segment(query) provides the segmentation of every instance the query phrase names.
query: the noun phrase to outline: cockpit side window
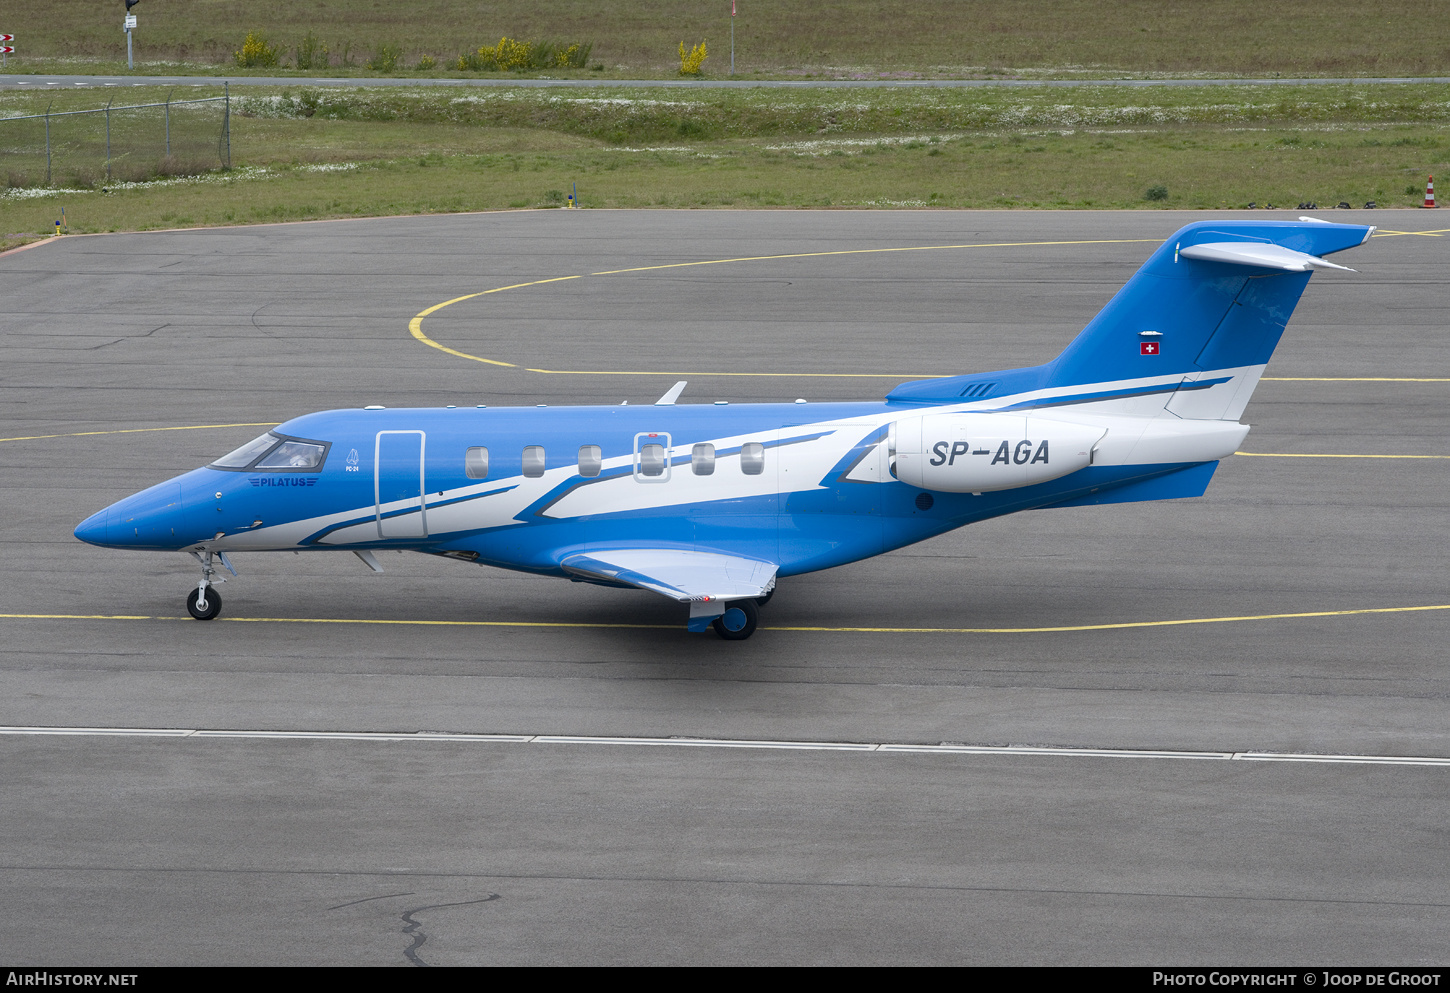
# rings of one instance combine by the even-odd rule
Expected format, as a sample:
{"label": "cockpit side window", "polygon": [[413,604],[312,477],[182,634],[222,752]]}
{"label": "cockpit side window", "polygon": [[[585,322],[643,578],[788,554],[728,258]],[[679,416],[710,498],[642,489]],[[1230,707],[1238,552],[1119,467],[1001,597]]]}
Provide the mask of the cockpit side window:
{"label": "cockpit side window", "polygon": [[249,466],[278,443],[279,437],[269,432],[240,447],[211,464],[213,468],[242,469]]}
{"label": "cockpit side window", "polygon": [[320,443],[299,441],[290,439],[284,441],[258,462],[255,468],[266,469],[310,470],[320,468],[326,453],[326,446]]}
{"label": "cockpit side window", "polygon": [[315,472],[321,470],[330,447],[330,442],[293,438],[269,432],[212,463],[212,468],[236,471],[272,471]]}

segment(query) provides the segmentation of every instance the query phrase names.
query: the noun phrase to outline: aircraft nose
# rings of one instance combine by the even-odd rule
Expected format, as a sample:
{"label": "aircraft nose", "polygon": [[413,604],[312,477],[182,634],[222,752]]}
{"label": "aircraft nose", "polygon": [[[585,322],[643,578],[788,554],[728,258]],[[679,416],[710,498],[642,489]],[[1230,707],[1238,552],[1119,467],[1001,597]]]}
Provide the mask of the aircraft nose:
{"label": "aircraft nose", "polygon": [[111,507],[92,515],[79,524],[74,531],[74,536],[81,541],[95,545],[104,545],[107,541]]}
{"label": "aircraft nose", "polygon": [[187,544],[183,531],[183,509],[181,487],[177,480],[152,487],[114,504],[83,522],[74,532],[77,538],[88,543],[114,548],[174,550]]}

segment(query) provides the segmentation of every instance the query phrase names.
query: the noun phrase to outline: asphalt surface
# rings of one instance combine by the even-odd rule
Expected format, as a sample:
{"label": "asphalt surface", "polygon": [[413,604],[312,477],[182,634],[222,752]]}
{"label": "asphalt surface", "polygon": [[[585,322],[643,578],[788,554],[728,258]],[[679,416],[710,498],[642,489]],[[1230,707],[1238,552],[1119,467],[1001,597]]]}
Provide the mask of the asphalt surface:
{"label": "asphalt surface", "polygon": [[[1203,499],[1017,514],[856,565],[784,582],[747,643],[686,634],[678,607],[660,598],[391,554],[377,576],[350,555],[239,555],[218,622],[182,620],[195,566],[179,555],[99,551],[70,537],[75,523],[112,500],[212,459],[264,429],[254,426],[136,432],[140,429],[276,422],[309,410],[360,405],[646,403],[687,377],[686,402],[878,397],[909,377],[1029,365],[1054,355],[1179,223],[1227,214],[919,212],[541,211],[68,238],[0,257],[0,437],[64,436],[0,443],[0,613],[0,626],[0,725],[16,726],[684,737],[1450,757],[1445,648],[1450,610],[1398,611],[1450,604],[1445,531],[1450,459],[1289,458],[1284,455],[1449,455],[1450,383],[1364,380],[1447,378],[1443,236],[1385,236],[1337,259],[1362,271],[1317,274],[1247,412],[1249,457],[1227,459]],[[0,734],[0,959],[9,964],[139,963],[1443,963],[1450,921],[1450,768],[1394,765],[1233,762],[1073,754],[941,754],[462,741]],[[410,318],[458,295],[553,277],[683,262],[845,252],[584,278],[474,297],[424,319],[432,340],[513,368],[459,359],[409,336]],[[1013,629],[1307,613],[1325,615],[1132,628],[987,634],[770,630],[855,627]],[[1400,232],[1450,227],[1428,210],[1343,213]],[[747,377],[744,372],[832,373],[830,377]]]}
{"label": "asphalt surface", "polygon": [[137,75],[116,76],[0,74],[0,88],[67,86],[149,86],[216,85],[226,81],[235,86],[409,86],[564,87],[781,88],[931,88],[1120,86],[1135,87],[1188,86],[1361,84],[1365,85],[1447,83],[1450,77],[1245,78],[1183,79],[893,79],[833,80],[681,79],[635,80],[580,78],[567,79],[527,78],[444,78],[364,77],[343,78],[284,76],[272,77],[248,76],[228,80],[221,76]]}

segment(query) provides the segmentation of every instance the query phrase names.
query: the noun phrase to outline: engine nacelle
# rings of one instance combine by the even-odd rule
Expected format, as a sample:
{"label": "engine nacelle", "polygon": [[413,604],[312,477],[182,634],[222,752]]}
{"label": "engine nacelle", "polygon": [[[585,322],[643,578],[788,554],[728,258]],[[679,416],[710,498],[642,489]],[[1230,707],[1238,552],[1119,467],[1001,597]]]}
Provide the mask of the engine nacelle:
{"label": "engine nacelle", "polygon": [[1091,465],[1093,448],[1107,432],[1105,428],[1055,420],[1028,413],[942,413],[899,420],[893,424],[894,470],[898,480],[918,488],[943,492],[987,492],[1022,487],[1051,480]]}

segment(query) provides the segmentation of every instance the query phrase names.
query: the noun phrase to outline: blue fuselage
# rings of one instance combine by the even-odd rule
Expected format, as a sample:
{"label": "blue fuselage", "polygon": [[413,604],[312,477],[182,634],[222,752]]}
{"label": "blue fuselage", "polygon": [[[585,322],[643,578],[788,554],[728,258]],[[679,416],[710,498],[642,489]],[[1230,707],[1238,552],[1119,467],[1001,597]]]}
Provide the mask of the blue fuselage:
{"label": "blue fuselage", "polygon": [[[415,549],[520,570],[560,575],[559,562],[573,554],[636,546],[708,550],[777,562],[780,575],[800,574],[866,558],[978,520],[1067,501],[1186,468],[1185,463],[1089,467],[1052,482],[995,493],[929,493],[893,479],[886,444],[889,422],[922,411],[915,404],[872,403],[334,410],[298,417],[271,432],[322,446],[321,464],[302,468],[200,468],[126,499],[89,518],[75,532],[84,541],[110,547],[197,551]],[[648,464],[651,443],[666,453],[663,466]],[[712,449],[706,467],[700,446]]]}

